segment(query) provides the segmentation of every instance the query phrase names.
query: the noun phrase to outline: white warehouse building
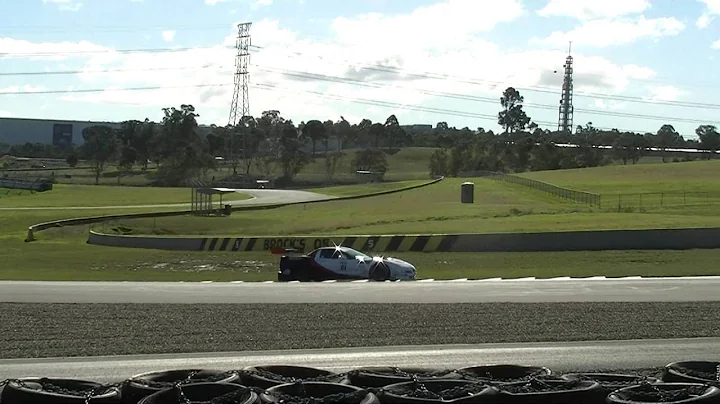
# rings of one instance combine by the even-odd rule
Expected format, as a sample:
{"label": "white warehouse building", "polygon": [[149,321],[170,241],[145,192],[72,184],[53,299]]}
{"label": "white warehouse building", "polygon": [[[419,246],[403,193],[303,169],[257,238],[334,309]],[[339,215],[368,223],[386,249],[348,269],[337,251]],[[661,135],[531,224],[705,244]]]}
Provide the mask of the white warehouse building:
{"label": "white warehouse building", "polygon": [[65,120],[35,119],[15,118],[0,118],[0,143],[15,145],[30,143],[53,144],[63,144],[69,141],[74,144],[79,145],[83,143],[82,133],[85,128],[98,125],[104,125],[116,128],[120,127],[121,123]]}

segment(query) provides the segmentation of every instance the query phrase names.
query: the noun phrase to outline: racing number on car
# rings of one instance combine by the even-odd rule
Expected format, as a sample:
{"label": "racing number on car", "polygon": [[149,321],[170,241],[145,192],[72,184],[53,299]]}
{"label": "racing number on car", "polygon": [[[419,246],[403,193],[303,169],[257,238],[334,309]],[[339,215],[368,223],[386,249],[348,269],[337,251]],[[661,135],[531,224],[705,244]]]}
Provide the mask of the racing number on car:
{"label": "racing number on car", "polygon": [[347,267],[347,264],[344,262],[342,262],[340,266],[341,271],[345,271]]}

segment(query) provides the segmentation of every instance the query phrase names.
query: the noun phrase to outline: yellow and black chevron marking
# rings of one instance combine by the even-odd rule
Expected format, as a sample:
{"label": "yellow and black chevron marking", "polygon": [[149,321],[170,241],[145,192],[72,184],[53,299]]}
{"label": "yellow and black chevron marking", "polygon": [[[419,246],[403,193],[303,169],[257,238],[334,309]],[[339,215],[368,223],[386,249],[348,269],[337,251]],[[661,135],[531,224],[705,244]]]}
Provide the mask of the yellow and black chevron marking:
{"label": "yellow and black chevron marking", "polygon": [[453,246],[459,235],[378,235],[376,236],[354,236],[306,237],[249,237],[227,238],[204,238],[201,243],[200,250],[205,251],[267,251],[275,247],[292,248],[302,252],[306,252],[318,248],[327,246],[340,245],[356,249],[363,252],[444,252],[451,251]]}

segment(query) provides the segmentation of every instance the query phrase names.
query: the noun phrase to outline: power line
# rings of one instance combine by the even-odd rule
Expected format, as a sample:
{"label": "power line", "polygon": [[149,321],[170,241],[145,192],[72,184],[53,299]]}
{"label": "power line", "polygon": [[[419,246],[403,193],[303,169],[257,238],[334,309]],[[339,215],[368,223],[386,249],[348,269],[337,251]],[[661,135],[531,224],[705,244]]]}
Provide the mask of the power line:
{"label": "power line", "polygon": [[[324,62],[339,65],[348,66],[357,65],[367,70],[404,75],[424,79],[446,80],[461,83],[485,86],[489,84],[494,85],[507,84],[504,82],[470,78],[447,74],[427,72],[411,72],[406,69],[376,64],[357,62],[346,60],[342,61],[347,63],[328,62],[324,57],[316,55],[310,55],[297,52],[287,52],[300,56],[308,56],[320,59]],[[658,105],[664,105],[693,108],[720,108],[720,104],[712,104],[689,102],[650,100],[641,97],[603,94],[597,93],[581,92],[575,91],[573,96],[579,96],[620,101]],[[539,86],[520,87],[514,86],[517,90],[532,92],[547,93],[555,95],[559,95],[559,90],[551,87]],[[260,49],[267,49],[266,47],[255,45],[251,46]]]}
{"label": "power line", "polygon": [[[76,93],[94,93],[106,91],[141,91],[186,88],[196,88],[225,86],[229,84],[200,84],[196,85],[164,86],[148,86],[113,89],[83,89],[61,90],[21,91],[16,92],[8,91],[0,92],[0,95],[59,94]],[[622,118],[629,118],[697,124],[707,124],[708,120],[675,117],[637,114],[585,109],[578,108],[577,111],[597,115]],[[358,80],[348,79],[332,76],[315,74],[275,68],[260,68],[264,70],[285,72],[283,74],[293,77],[312,78],[318,80],[332,81],[341,83],[381,89],[389,86],[362,82]],[[396,86],[396,88],[405,89],[435,96],[496,104],[497,100],[493,98],[442,92]],[[373,106],[386,106],[397,108],[399,104],[392,103],[384,105],[385,101],[375,100],[362,100],[366,102],[373,102]],[[554,106],[543,104],[528,104],[528,107],[549,110],[555,110]],[[474,115],[464,117],[477,118],[484,118],[496,120],[496,116],[492,115],[471,113]],[[306,93],[313,94],[326,94],[307,90]],[[428,107],[417,107],[424,108],[436,109]],[[335,97],[343,97],[336,95],[331,95]],[[540,120],[535,122],[540,124]]]}
{"label": "power line", "polygon": [[[485,97],[468,95],[421,89],[399,86],[395,85],[391,86],[365,82],[361,80],[344,78],[340,77],[289,70],[285,69],[261,66],[259,70],[271,72],[277,72],[290,77],[306,78],[372,88],[391,88],[407,90],[429,95],[471,101],[498,104],[497,98]],[[628,113],[576,108],[575,111],[598,115],[664,121],[673,121],[687,123],[707,123],[707,120],[702,120],[686,118]],[[544,104],[526,104],[528,108],[534,108],[550,110],[556,110],[556,106]],[[720,109],[719,104],[716,109]]]}
{"label": "power line", "polygon": [[[498,118],[493,115],[446,109],[428,107],[414,106],[375,100],[353,98],[315,91],[303,90],[296,90],[267,83],[250,84],[250,86],[259,89],[273,91],[279,91],[283,93],[308,94],[322,98],[337,101],[342,101],[365,105],[387,107],[443,115],[473,118],[487,120],[495,122]],[[0,95],[20,95],[43,94],[91,93],[113,92],[132,91],[145,91],[169,89],[201,88],[210,87],[226,87],[233,86],[233,83],[215,83],[213,84],[181,85],[177,86],[152,86],[109,89],[84,89],[62,90],[32,91],[10,92],[0,92]],[[553,126],[557,123],[546,121],[535,121],[536,124],[543,126]],[[644,133],[645,131],[630,130],[614,128],[624,132]]]}
{"label": "power line", "polygon": [[116,53],[122,54],[143,53],[168,53],[190,51],[197,51],[217,49],[235,49],[231,46],[219,45],[218,46],[206,47],[186,47],[164,48],[127,49],[102,49],[75,51],[49,52],[20,52],[14,53],[6,52],[0,53],[0,57],[39,57],[43,56],[52,57],[62,56],[81,55]]}
{"label": "power line", "polygon": [[215,69],[219,70],[232,68],[230,66],[201,65],[201,66],[160,67],[142,68],[132,69],[121,68],[113,69],[91,70],[69,70],[47,71],[5,72],[0,72],[0,76],[34,76],[57,75],[68,75],[91,74],[113,73],[136,72],[163,71],[186,70]]}

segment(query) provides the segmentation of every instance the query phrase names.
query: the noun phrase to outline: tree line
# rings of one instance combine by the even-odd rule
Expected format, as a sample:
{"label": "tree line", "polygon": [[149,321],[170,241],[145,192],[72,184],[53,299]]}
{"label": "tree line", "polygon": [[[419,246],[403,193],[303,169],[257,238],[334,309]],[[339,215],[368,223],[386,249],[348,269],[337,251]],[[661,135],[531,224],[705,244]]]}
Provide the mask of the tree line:
{"label": "tree line", "polygon": [[[590,123],[577,127],[575,133],[551,131],[539,128],[523,108],[524,97],[515,89],[509,86],[501,95],[498,123],[504,131],[495,134],[492,130],[450,127],[446,122],[439,122],[433,127],[401,126],[396,116],[391,114],[383,123],[365,119],[352,125],[342,117],[336,121],[311,120],[297,124],[281,115],[277,110],[264,111],[260,117],[244,116],[237,125],[211,126],[204,135],[197,121],[198,114],[192,105],[164,108],[161,122],[129,120],[121,123],[119,129],[101,125],[86,128],[83,132],[84,143],[78,147],[74,145],[55,146],[27,143],[6,148],[8,154],[25,157],[48,158],[65,158],[72,167],[82,158],[89,161],[95,174],[96,184],[108,165],[114,165],[121,175],[136,168],[147,170],[149,163],[154,166],[158,184],[181,185],[194,178],[203,177],[221,161],[230,166],[234,175],[249,175],[253,168],[267,177],[279,170],[279,183],[289,183],[310,162],[319,158],[323,160],[327,178],[332,181],[339,160],[345,153],[330,146],[337,141],[344,150],[356,149],[351,166],[353,170],[366,170],[382,174],[390,169],[386,156],[404,147],[437,147],[429,162],[430,175],[456,175],[462,172],[481,170],[511,172],[589,167],[607,164],[614,160],[635,164],[653,148],[660,150],[665,161],[668,154],[661,151],[674,148],[694,148],[708,151],[704,155],[707,159],[720,148],[720,135],[714,125],[701,125],[696,130],[697,140],[687,140],[669,124],[664,124],[654,133],[636,133],[597,129]],[[557,147],[556,144],[572,144],[578,147]]]}

